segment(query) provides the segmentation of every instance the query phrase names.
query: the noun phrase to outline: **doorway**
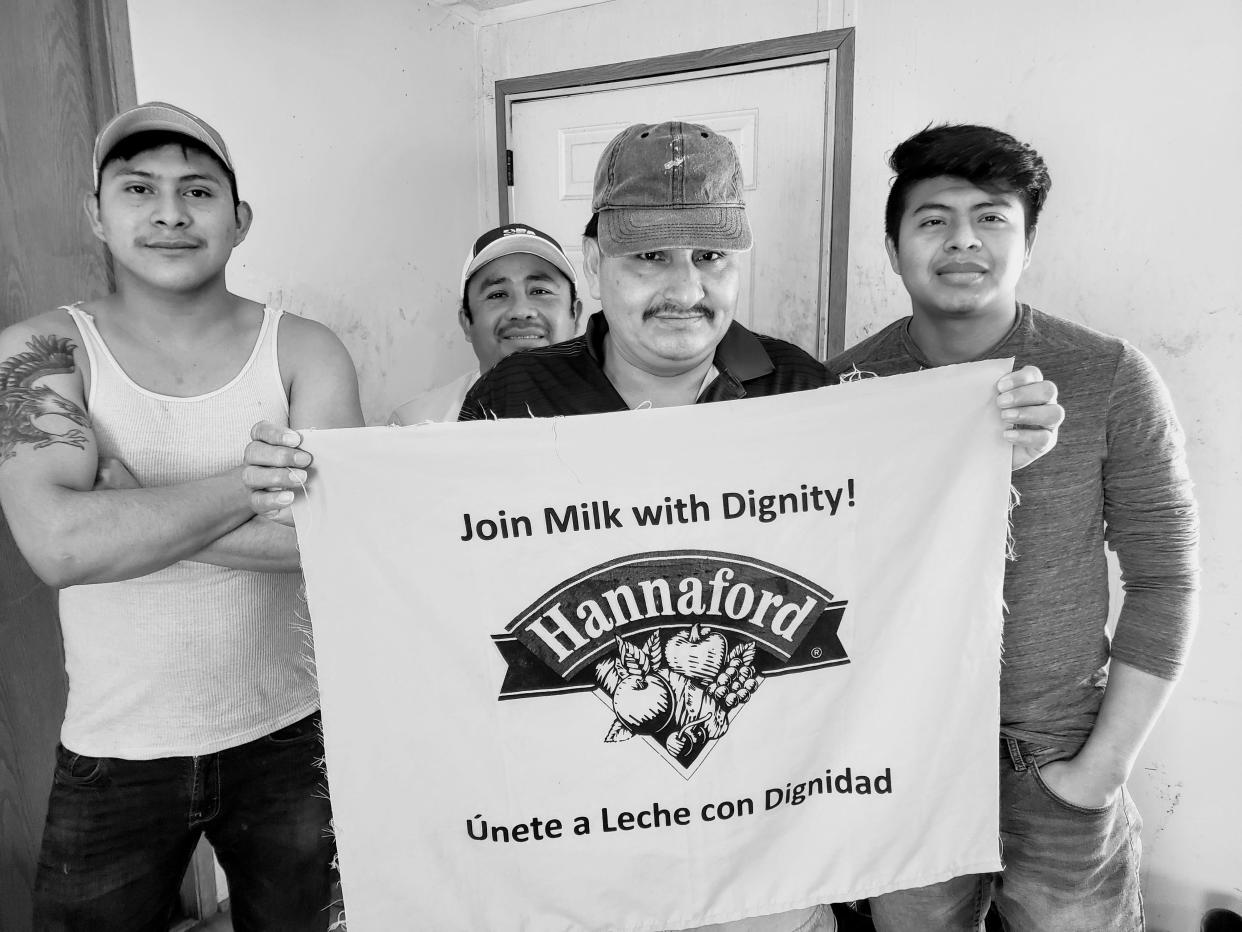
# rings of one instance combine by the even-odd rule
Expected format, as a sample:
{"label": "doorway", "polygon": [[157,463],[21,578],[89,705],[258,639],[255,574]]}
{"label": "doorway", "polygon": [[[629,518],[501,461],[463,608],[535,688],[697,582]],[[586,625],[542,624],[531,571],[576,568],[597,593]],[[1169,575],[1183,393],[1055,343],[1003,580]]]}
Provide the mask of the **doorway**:
{"label": "doorway", "polygon": [[[620,64],[499,81],[495,83],[501,223],[517,220],[547,231],[559,240],[581,271],[581,232],[589,219],[594,166],[607,142],[627,124],[675,119],[705,124],[733,141],[743,167],[748,213],[756,241],[742,283],[737,319],[752,329],[791,341],[821,359],[843,348],[852,106],[853,29],[844,29]],[[599,307],[584,294],[587,314]]]}

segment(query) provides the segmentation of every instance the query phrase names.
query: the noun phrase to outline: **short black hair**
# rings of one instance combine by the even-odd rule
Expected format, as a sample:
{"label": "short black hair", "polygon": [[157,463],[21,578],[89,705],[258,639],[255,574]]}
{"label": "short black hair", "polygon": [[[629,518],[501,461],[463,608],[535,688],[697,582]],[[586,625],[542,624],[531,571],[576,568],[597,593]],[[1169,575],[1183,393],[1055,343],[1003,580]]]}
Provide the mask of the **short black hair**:
{"label": "short black hair", "polygon": [[889,158],[889,165],[895,174],[886,204],[885,230],[895,247],[899,245],[899,230],[909,191],[918,182],[942,176],[958,177],[982,189],[1016,194],[1024,204],[1026,239],[1030,240],[1051,187],[1051,178],[1045,161],[1032,147],[1001,131],[988,127],[969,124],[944,124],[927,127],[899,144]]}
{"label": "short black hair", "polygon": [[[569,286],[569,292],[570,300],[569,307],[571,316],[576,317],[575,307],[577,302],[577,293],[575,283],[557,269],[557,272],[565,279]],[[472,313],[469,304],[468,290],[469,282],[473,280],[473,274],[463,289],[461,304],[461,309],[467,321],[472,322]]]}
{"label": "short black hair", "polygon": [[96,182],[95,195],[98,200],[101,179],[105,168],[113,161],[129,161],[141,154],[169,145],[179,146],[185,151],[192,151],[206,156],[212,160],[225,175],[229,183],[236,214],[240,201],[235,174],[223,162],[218,155],[205,145],[192,137],[169,130],[150,130],[132,134],[122,139],[107,152],[101,162]]}

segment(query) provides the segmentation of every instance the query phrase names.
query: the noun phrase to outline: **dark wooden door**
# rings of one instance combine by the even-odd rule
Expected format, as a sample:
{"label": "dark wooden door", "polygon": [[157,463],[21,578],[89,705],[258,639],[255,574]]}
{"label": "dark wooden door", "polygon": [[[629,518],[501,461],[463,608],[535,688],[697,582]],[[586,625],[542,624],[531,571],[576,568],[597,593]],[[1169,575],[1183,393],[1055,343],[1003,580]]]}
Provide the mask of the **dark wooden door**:
{"label": "dark wooden door", "polygon": [[[107,291],[109,274],[105,256],[86,225],[80,201],[91,185],[91,144],[101,121],[134,98],[124,0],[0,0],[0,325],[4,326],[57,306]],[[55,596],[28,568],[0,516],[0,931],[29,932],[31,891],[65,696],[65,680]]]}

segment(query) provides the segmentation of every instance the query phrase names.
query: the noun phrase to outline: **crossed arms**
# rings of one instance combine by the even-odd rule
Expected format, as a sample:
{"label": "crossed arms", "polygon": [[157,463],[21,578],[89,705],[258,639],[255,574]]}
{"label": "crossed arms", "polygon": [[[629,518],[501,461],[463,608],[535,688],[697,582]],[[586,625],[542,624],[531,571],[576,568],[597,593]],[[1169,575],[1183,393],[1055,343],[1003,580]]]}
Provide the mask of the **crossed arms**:
{"label": "crossed arms", "polygon": [[[187,558],[246,570],[297,570],[296,541],[292,530],[255,517],[242,476],[240,442],[236,467],[200,480],[150,488],[139,487],[122,463],[100,462],[97,439],[86,410],[80,334],[67,312],[57,310],[0,332],[0,502],[18,546],[37,574],[52,587],[114,581],[145,575]],[[356,377],[348,353],[328,329],[311,321],[286,315],[280,320],[280,367],[290,398],[290,423],[302,427],[361,426]]]}

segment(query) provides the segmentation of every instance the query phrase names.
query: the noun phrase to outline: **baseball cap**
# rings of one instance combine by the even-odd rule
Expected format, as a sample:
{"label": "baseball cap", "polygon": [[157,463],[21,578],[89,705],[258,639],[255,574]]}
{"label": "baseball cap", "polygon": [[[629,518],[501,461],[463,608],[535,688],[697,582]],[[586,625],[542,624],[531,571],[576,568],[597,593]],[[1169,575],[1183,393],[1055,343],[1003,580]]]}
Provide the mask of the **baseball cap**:
{"label": "baseball cap", "polygon": [[474,243],[467,253],[461,276],[460,293],[464,299],[468,281],[481,267],[498,258],[513,254],[530,254],[544,259],[560,270],[575,287],[577,283],[574,268],[560,244],[549,235],[525,224],[514,223],[500,226],[483,233]]}
{"label": "baseball cap", "polygon": [[135,134],[150,131],[164,131],[177,133],[197,141],[218,157],[229,172],[234,172],[232,161],[222,137],[213,127],[192,113],[168,103],[153,100],[118,114],[101,129],[95,140],[93,155],[94,170],[97,179],[107,154],[121,141]]}
{"label": "baseball cap", "polygon": [[744,205],[742,170],[733,146],[727,138],[702,125],[676,121],[657,124],[634,124],[609,141],[596,167],[592,208],[598,215],[598,242],[603,255],[618,256],[652,249],[675,247],[735,251],[750,249],[753,240]]}

